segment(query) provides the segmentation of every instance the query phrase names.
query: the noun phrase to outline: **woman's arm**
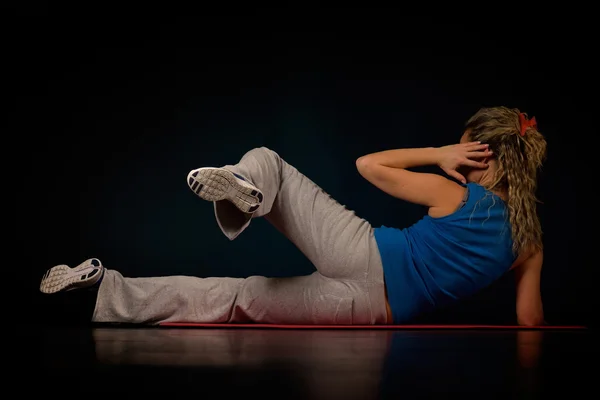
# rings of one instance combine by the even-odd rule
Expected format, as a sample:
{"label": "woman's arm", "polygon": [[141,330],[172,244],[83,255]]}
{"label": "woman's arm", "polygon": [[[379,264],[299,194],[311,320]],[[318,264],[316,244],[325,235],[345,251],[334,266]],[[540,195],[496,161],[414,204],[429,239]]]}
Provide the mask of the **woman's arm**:
{"label": "woman's arm", "polygon": [[543,262],[543,252],[539,251],[528,258],[515,268],[516,288],[516,307],[517,321],[519,325],[530,326],[538,326],[544,324],[544,316],[540,285],[541,279],[541,273]]}
{"label": "woman's arm", "polygon": [[357,160],[357,165],[364,162],[369,162],[392,168],[398,168],[405,169],[415,167],[430,165],[437,165],[440,159],[440,148],[429,147],[427,148],[419,148],[399,149],[387,150],[371,154],[361,157]]}
{"label": "woman's arm", "polygon": [[486,164],[471,159],[474,158],[481,158],[491,155],[485,151],[481,151],[487,147],[476,142],[433,148],[423,148],[388,150],[367,155],[359,158],[356,163],[359,173],[372,184],[390,195],[409,202],[430,207],[447,208],[452,208],[459,204],[464,194],[464,188],[457,183],[437,174],[409,172],[407,168],[429,165],[437,165],[453,177],[464,181],[464,178],[455,171],[460,165],[465,165],[485,168]]}

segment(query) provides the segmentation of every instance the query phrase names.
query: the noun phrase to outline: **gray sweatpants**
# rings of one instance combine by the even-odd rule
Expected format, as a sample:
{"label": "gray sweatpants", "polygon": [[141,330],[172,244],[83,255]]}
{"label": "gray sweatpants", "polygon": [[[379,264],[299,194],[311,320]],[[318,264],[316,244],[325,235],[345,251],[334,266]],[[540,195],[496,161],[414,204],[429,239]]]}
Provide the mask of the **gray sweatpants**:
{"label": "gray sweatpants", "polygon": [[214,202],[214,210],[219,228],[232,241],[248,227],[253,218],[264,217],[299,248],[315,266],[317,271],[305,276],[274,278],[259,276],[240,278],[173,276],[142,278],[128,278],[113,270],[107,269],[99,290],[93,321],[156,324],[164,322],[227,323],[251,322],[281,324],[386,324],[385,294],[382,264],[371,225],[334,200],[318,186],[268,148],[258,148],[247,152],[237,164],[223,167],[244,177],[264,193],[264,201],[253,215],[243,213],[227,201]]}

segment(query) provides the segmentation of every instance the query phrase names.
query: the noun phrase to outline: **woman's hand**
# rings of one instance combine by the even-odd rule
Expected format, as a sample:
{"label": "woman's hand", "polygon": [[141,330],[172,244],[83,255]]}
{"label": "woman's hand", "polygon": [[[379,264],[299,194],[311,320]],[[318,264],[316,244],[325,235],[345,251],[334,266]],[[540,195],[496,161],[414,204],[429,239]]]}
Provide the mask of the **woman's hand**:
{"label": "woman's hand", "polygon": [[479,160],[492,156],[492,152],[487,144],[482,144],[478,142],[465,143],[445,146],[439,148],[438,165],[445,173],[463,183],[467,183],[465,177],[457,171],[461,166],[484,169],[488,168],[488,164]]}

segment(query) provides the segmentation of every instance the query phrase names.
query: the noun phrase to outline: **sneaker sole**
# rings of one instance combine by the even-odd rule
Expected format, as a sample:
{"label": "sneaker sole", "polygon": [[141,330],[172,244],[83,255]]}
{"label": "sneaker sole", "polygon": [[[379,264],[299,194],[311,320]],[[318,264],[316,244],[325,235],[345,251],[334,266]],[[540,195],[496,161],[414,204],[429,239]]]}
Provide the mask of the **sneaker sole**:
{"label": "sneaker sole", "polygon": [[74,268],[71,268],[66,265],[59,265],[47,270],[40,284],[40,292],[50,294],[61,291],[65,291],[92,286],[102,277],[103,267],[101,263],[98,259],[93,258],[86,261]]}
{"label": "sneaker sole", "polygon": [[238,178],[230,171],[220,168],[201,168],[191,171],[188,175],[188,185],[192,191],[198,195],[201,199],[212,202],[224,200],[228,200],[234,204],[239,210],[245,213],[252,213],[258,209],[262,202],[263,198],[263,194],[256,188],[246,186],[238,182]]}

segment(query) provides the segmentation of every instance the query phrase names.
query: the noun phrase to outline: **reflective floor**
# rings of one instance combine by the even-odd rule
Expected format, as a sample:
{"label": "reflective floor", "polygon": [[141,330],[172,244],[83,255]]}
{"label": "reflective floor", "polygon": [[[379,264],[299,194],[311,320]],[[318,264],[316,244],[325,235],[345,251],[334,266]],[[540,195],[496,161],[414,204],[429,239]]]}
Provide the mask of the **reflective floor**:
{"label": "reflective floor", "polygon": [[573,397],[590,391],[598,370],[595,360],[597,351],[590,331],[482,331],[300,330],[121,328],[44,328],[29,332],[39,345],[36,384],[45,387],[59,384],[75,395],[79,390],[108,393],[159,394],[184,394],[198,398],[226,398],[252,396],[283,399],[357,399],[446,397],[454,394],[482,398],[537,398],[560,394]]}

